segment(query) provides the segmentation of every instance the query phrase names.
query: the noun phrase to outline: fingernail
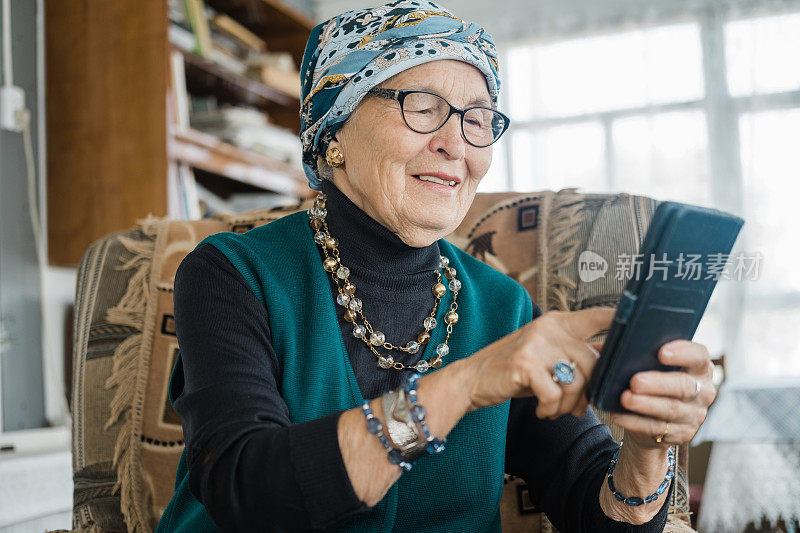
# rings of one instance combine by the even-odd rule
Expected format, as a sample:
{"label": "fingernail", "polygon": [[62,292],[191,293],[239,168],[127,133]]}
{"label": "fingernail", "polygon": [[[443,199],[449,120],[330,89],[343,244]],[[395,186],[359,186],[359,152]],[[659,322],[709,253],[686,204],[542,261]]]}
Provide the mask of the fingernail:
{"label": "fingernail", "polygon": [[601,354],[600,353],[595,347],[587,343],[587,345],[592,352],[594,353],[595,357],[599,359]]}
{"label": "fingernail", "polygon": [[662,355],[667,358],[670,358],[674,356],[674,352],[670,349],[665,349],[662,351]]}
{"label": "fingernail", "polygon": [[630,401],[632,398],[633,394],[631,390],[625,390],[622,395],[623,397],[624,395],[624,401]]}

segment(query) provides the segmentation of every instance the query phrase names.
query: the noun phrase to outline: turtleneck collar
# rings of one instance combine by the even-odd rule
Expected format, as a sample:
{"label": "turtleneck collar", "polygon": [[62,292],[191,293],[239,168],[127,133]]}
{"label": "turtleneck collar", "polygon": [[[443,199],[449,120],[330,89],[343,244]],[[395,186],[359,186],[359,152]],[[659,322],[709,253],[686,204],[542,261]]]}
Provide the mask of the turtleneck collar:
{"label": "turtleneck collar", "polygon": [[378,287],[392,291],[409,292],[418,290],[420,286],[432,285],[432,273],[438,269],[440,253],[437,241],[425,247],[412,247],[403,242],[401,238],[372,218],[354,203],[330,181],[323,179],[321,189],[327,196],[326,205],[327,213],[326,220],[330,232],[339,242],[339,250],[342,264],[348,267],[354,275]]}

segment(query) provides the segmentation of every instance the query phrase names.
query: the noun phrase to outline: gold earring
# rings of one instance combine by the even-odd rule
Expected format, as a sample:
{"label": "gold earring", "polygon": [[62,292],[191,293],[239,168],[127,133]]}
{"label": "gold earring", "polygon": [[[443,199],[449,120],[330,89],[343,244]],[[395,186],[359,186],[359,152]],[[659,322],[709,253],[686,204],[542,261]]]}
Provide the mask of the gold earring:
{"label": "gold earring", "polygon": [[343,164],[344,160],[344,155],[338,147],[329,147],[326,152],[326,161],[330,167],[339,167]]}

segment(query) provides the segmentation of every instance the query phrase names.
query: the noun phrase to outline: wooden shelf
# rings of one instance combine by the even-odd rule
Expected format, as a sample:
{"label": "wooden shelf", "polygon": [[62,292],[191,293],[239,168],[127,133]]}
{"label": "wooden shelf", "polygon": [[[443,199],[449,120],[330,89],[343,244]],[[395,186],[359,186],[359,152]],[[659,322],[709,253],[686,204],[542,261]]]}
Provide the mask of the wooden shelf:
{"label": "wooden shelf", "polygon": [[306,178],[303,172],[287,164],[257,153],[244,150],[224,142],[213,136],[190,129],[173,132],[170,144],[170,158],[197,168],[262,189],[295,196],[305,199],[313,195],[313,191],[308,187]]}
{"label": "wooden shelf", "polygon": [[[213,62],[194,53],[175,47],[173,49],[182,53],[186,67],[186,76],[187,88],[191,94],[200,95],[211,93],[225,101],[233,101],[267,108],[275,105],[288,106],[299,109],[300,103],[296,97],[287,94],[256,80],[237,74]],[[291,125],[294,129],[299,130],[299,117],[296,125]]]}
{"label": "wooden shelf", "polygon": [[232,17],[266,41],[268,49],[272,51],[287,51],[291,52],[298,68],[300,67],[306,43],[310,32],[316,25],[313,20],[296,9],[278,0],[205,0],[207,5]]}

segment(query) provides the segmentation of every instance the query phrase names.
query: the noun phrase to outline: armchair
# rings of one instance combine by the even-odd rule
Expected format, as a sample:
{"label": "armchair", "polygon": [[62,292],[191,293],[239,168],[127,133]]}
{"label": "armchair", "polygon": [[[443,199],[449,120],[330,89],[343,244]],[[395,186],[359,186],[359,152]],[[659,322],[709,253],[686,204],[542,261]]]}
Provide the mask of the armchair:
{"label": "armchair", "polygon": [[[152,531],[172,495],[178,461],[183,448],[181,421],[169,404],[166,388],[178,350],[174,324],[172,294],[175,271],[182,260],[205,236],[224,231],[243,232],[312,205],[312,200],[291,206],[196,221],[183,221],[146,217],[132,229],[112,234],[94,242],[84,255],[78,271],[74,332],[74,363],[72,392],[74,501],[73,528],[77,531]],[[582,250],[592,250],[609,260],[616,253],[636,253],[656,204],[652,199],[627,195],[581,194],[572,189],[556,192],[478,194],[463,222],[447,239],[495,268],[518,280],[542,309],[573,309],[617,302],[624,283],[609,275],[590,283],[580,282],[577,259]],[[508,476],[501,504],[504,531],[554,531],[544,515],[531,507],[523,481]],[[690,531],[687,481],[688,445],[676,448],[678,466],[667,531]],[[611,425],[612,432],[618,440],[622,430]]]}

